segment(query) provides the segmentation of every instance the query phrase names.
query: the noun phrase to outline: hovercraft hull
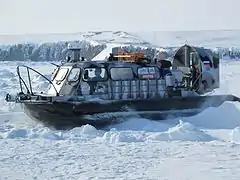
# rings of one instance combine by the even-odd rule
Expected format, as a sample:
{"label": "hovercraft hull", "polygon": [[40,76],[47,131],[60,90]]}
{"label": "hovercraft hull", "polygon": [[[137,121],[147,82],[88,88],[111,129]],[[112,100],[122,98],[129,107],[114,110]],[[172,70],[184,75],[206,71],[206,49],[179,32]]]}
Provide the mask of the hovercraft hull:
{"label": "hovercraft hull", "polygon": [[213,96],[207,96],[185,97],[163,98],[159,98],[143,100],[128,100],[108,101],[104,103],[95,101],[76,102],[72,101],[55,101],[47,103],[37,102],[22,102],[25,111],[27,115],[36,120],[39,121],[48,126],[52,126],[57,129],[66,129],[81,126],[87,124],[89,124],[97,128],[101,128],[111,124],[121,122],[126,117],[142,117],[154,120],[165,120],[170,118],[194,116],[195,115],[210,107],[216,107],[227,101],[239,101],[239,98],[232,95],[217,95]]}

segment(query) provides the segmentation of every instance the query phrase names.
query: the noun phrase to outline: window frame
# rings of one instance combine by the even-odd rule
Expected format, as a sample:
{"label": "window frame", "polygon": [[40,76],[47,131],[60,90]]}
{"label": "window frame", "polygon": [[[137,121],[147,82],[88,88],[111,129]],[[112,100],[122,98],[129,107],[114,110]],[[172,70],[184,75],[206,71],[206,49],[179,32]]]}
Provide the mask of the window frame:
{"label": "window frame", "polygon": [[[73,67],[70,71],[68,75],[67,80],[69,82],[76,82],[80,80],[82,69],[78,67]],[[69,77],[74,69],[79,69],[79,74],[78,79],[74,80],[69,80]]]}
{"label": "window frame", "polygon": [[[54,79],[55,81],[60,82],[61,82],[66,79],[66,75],[67,76],[69,72],[69,68],[65,67],[60,67]],[[62,79],[57,79],[59,72],[62,72],[60,71],[64,69],[65,70],[66,69],[67,70],[65,74]]]}
{"label": "window frame", "polygon": [[[109,73],[112,81],[128,81],[136,79],[135,78],[134,72],[132,67],[112,67],[109,69]],[[121,69],[119,68],[124,69],[131,69],[133,77],[132,75],[132,78],[128,78],[123,80],[124,79],[113,79],[112,76],[111,70],[114,69]]]}
{"label": "window frame", "polygon": [[[106,68],[104,67],[85,67],[84,69],[83,67],[83,72],[81,78],[84,82],[103,82],[108,81],[108,73]],[[84,79],[84,76],[86,69],[97,69],[98,68],[106,70],[105,71],[105,73],[106,77],[102,79],[99,79],[99,81],[93,81]]]}

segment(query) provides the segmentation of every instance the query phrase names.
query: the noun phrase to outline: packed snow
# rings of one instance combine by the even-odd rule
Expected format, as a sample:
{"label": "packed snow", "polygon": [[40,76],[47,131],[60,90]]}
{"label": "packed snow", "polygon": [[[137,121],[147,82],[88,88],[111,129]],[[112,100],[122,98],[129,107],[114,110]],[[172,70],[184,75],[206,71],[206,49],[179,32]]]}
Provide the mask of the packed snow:
{"label": "packed snow", "polygon": [[[20,107],[13,103],[6,103],[3,98],[7,92],[13,93],[19,90],[18,78],[16,74],[16,66],[22,64],[26,64],[39,70],[48,77],[51,77],[51,72],[55,67],[49,63],[45,62],[0,62],[0,68],[1,82],[0,135],[0,179],[180,179],[240,179],[239,167],[240,141],[240,103],[227,102],[217,108],[211,108],[193,117],[173,119],[166,121],[151,121],[147,119],[135,118],[130,118],[120,124],[110,126],[107,129],[97,130],[93,126],[87,125],[67,131],[59,131],[45,127],[39,123],[32,120],[25,115]],[[237,81],[240,77],[239,71],[240,61],[221,61],[221,80],[222,85],[220,89],[216,90],[213,94],[232,93],[239,96]],[[41,89],[47,87],[47,83],[43,81],[38,75],[33,75],[34,89]]]}

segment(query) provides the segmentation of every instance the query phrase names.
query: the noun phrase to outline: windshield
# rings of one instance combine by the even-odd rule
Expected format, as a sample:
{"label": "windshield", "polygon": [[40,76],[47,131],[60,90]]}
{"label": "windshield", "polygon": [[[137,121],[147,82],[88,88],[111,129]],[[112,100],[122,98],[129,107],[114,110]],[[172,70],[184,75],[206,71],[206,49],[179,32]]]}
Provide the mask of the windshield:
{"label": "windshield", "polygon": [[63,81],[65,78],[68,72],[68,68],[60,68],[55,78],[56,81]]}
{"label": "windshield", "polygon": [[85,68],[84,74],[83,76],[83,80],[86,81],[105,81],[107,80],[107,76],[106,69],[104,68]]}

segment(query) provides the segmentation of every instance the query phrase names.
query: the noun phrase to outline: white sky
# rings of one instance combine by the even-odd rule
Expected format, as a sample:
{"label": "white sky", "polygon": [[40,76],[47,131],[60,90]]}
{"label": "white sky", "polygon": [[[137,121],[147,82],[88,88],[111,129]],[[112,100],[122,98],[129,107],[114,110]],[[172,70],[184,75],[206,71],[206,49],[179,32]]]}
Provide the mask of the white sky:
{"label": "white sky", "polygon": [[85,31],[94,30],[114,30],[137,31],[147,31],[186,30],[233,29],[240,29],[240,23],[238,19],[240,16],[240,0],[0,0],[0,34],[14,34],[37,33],[64,33]]}

